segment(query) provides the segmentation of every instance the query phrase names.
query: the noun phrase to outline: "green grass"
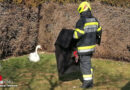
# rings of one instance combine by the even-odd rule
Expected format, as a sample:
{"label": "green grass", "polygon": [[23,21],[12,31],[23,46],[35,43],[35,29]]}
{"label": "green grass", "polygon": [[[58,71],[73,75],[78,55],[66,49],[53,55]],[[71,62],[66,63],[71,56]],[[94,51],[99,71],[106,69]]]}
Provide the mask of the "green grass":
{"label": "green grass", "polygon": [[[0,75],[4,76],[3,77],[3,80],[9,80],[13,81],[13,84],[17,84],[18,86],[19,87],[4,88],[0,88],[0,90],[82,90],[82,89],[78,87],[82,84],[81,83],[79,79],[71,81],[63,82],[59,81],[58,78],[56,63],[55,56],[54,54],[40,54],[41,59],[40,62],[34,63],[29,61],[27,57],[28,56],[14,57],[10,58],[4,61],[0,61],[1,65],[0,71]],[[87,89],[90,90],[130,90],[130,63],[108,60],[97,59],[93,59],[92,61],[92,65],[94,69],[94,87],[91,89]]]}

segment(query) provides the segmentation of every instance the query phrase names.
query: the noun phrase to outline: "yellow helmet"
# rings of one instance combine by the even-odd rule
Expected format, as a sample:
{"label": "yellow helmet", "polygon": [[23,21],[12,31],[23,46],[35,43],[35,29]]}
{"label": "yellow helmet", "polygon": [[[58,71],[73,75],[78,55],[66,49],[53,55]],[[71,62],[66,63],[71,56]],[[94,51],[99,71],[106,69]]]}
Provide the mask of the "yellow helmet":
{"label": "yellow helmet", "polygon": [[88,10],[89,8],[91,11],[91,7],[89,2],[85,1],[83,2],[79,5],[78,9],[77,9],[79,13],[81,13]]}

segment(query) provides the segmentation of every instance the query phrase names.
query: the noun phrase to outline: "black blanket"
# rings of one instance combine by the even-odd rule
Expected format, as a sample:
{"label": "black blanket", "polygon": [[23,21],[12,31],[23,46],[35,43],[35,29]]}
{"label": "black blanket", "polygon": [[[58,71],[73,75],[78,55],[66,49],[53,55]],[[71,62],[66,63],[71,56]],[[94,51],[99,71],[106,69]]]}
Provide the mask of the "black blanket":
{"label": "black blanket", "polygon": [[[74,31],[69,29],[62,29],[61,32],[60,32],[58,37],[55,43],[55,52],[57,64],[57,67],[60,81],[61,80],[70,80],[70,79],[72,80],[78,77],[75,76],[79,76],[80,73],[78,72],[80,71],[79,68],[79,63],[80,62],[76,63],[74,58],[72,54],[75,49],[76,44],[76,40],[73,39],[73,35]],[[65,78],[66,77],[68,78]]]}

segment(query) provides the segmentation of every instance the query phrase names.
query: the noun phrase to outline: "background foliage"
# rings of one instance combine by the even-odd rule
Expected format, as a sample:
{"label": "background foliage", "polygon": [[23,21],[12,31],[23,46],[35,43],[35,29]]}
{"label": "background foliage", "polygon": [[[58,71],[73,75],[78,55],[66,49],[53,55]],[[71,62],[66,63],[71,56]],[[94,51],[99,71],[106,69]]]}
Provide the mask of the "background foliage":
{"label": "background foliage", "polygon": [[[49,2],[44,3],[37,8],[31,8],[29,3],[27,4],[23,1],[21,1],[21,4],[17,4],[19,3],[14,4],[15,1],[12,2],[6,1],[6,3],[0,3],[0,57],[1,59],[5,58],[9,56],[17,56],[29,53],[34,51],[37,44],[38,44],[42,45],[43,51],[52,52],[56,51],[55,50],[54,44],[58,35],[62,28],[70,29],[74,30],[75,24],[79,18],[78,11],[77,13],[77,8],[79,4],[75,3],[58,4],[58,3]],[[129,8],[127,8],[113,7],[108,5],[104,5],[98,1],[93,1],[95,2],[91,2],[92,8],[92,12],[94,15],[100,21],[100,25],[101,25],[103,29],[102,40],[101,46],[97,47],[95,55],[95,57],[106,58],[120,60],[130,61],[130,57],[129,50],[130,52],[130,47],[129,22],[130,24],[129,15],[130,11]],[[31,4],[37,6],[39,4]],[[29,7],[25,6],[24,4],[28,5]],[[31,1],[32,0],[28,0],[28,2]],[[37,1],[32,1],[35,2]]]}
{"label": "background foliage", "polygon": [[[0,0],[2,2],[6,2],[19,4],[23,3],[27,5],[28,6],[32,5],[30,6],[36,6],[42,3],[47,2],[51,2],[49,1],[53,2],[57,2],[61,4],[70,3],[78,3],[82,1],[87,1],[85,0]],[[104,4],[107,4],[113,6],[126,7],[130,8],[130,1],[128,0],[87,0],[90,1],[99,1]]]}

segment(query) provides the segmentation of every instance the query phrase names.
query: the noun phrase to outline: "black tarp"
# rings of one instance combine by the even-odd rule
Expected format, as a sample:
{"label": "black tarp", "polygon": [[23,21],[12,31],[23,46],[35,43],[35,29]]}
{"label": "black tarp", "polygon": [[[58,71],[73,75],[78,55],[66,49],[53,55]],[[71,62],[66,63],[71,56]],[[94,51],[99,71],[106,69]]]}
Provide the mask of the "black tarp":
{"label": "black tarp", "polygon": [[62,29],[61,32],[60,32],[58,37],[55,43],[55,52],[57,64],[58,73],[59,75],[59,79],[63,81],[64,80],[69,80],[79,78],[80,73],[79,70],[80,72],[79,67],[79,63],[80,62],[76,63],[74,58],[72,54],[75,49],[76,44],[76,40],[73,39],[73,35],[74,31],[70,29]]}

